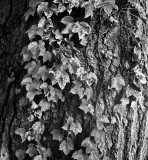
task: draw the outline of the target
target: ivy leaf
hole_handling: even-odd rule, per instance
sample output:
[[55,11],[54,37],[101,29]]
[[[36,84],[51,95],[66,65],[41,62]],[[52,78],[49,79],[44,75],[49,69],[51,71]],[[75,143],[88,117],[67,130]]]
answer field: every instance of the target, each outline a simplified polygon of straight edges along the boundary
[[26,96],[29,100],[30,102],[33,101],[33,100],[36,94],[37,95],[42,94],[42,92],[41,91],[31,90],[32,91],[28,91]]
[[32,25],[31,28],[25,33],[28,33],[28,36],[31,41],[35,36],[38,28],[37,25]]
[[35,41],[33,42],[31,42],[28,46],[28,50],[30,50],[31,51],[33,55],[37,54],[38,50],[39,51],[38,47],[38,43]]
[[39,104],[40,107],[41,105],[41,111],[44,112],[48,110],[50,110],[51,106],[51,105],[47,100],[43,99],[42,99]]
[[62,71],[58,70],[55,72],[55,80],[52,81],[52,83],[53,85],[57,83],[58,83],[59,87],[63,90],[65,88],[66,84],[70,82],[69,76],[67,72],[66,71]]
[[25,135],[26,131],[24,128],[18,128],[15,130],[15,134],[20,135],[20,136],[22,140],[22,144],[26,139]]
[[51,133],[53,136],[53,140],[58,140],[60,143],[62,141],[64,137],[60,130],[58,129],[54,129]]
[[73,22],[74,18],[70,16],[66,16],[62,18],[61,22],[66,25],[67,25]]
[[81,88],[82,84],[80,81],[75,81],[74,83],[75,85],[71,90],[70,92],[73,94],[78,94],[80,99],[82,99],[84,95],[84,88]]
[[25,19],[25,21],[27,21],[30,15],[34,16],[35,10],[36,9],[30,8],[29,7],[28,11],[26,11],[24,15]]
[[68,137],[67,140],[64,140],[60,143],[59,150],[63,151],[65,155],[67,155],[71,152],[70,151],[74,149],[74,145],[72,139]]
[[74,121],[73,117],[69,116],[67,120],[67,122],[62,128],[67,131],[69,130],[69,128],[70,124]]
[[90,137],[86,137],[88,138],[85,138],[82,142],[81,146],[86,147],[86,153],[90,153],[94,151],[96,147],[96,146],[90,139]]
[[94,113],[94,106],[93,108],[92,104],[86,104],[89,102],[85,99],[82,99],[82,104],[78,107],[85,112],[85,114],[89,112],[92,116]]
[[93,16],[94,6],[93,6],[91,1],[86,1],[88,2],[84,2],[81,6],[83,8],[85,8],[85,18],[87,18],[91,16],[92,19]]
[[75,151],[72,156],[73,159],[80,160],[85,160],[82,152],[82,148],[81,150]]
[[73,132],[76,136],[77,134],[82,132],[82,128],[80,123],[78,122],[74,123],[76,122],[72,122],[70,126],[70,129],[69,130],[73,131]]

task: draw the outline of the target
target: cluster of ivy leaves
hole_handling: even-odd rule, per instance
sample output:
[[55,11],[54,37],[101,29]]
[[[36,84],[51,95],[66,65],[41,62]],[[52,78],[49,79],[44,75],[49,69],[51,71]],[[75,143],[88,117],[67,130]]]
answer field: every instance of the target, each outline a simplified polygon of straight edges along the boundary
[[[96,74],[87,70],[81,63],[81,62],[76,55],[81,54],[81,50],[75,46],[75,43],[72,38],[77,35],[78,39],[78,43],[82,46],[87,46],[88,41],[88,37],[92,32],[89,22],[94,17],[94,10],[103,9],[104,13],[110,17],[112,11],[118,9],[114,0],[107,0],[103,1],[99,0],[90,0],[86,1],[82,0],[55,0],[48,2],[41,0],[30,0],[28,10],[25,14],[25,20],[27,21],[29,17],[35,14],[39,15],[39,20],[37,24],[32,25],[30,29],[26,32],[30,40],[30,43],[22,49],[23,62],[25,65],[25,69],[28,71],[21,83],[25,87],[27,92],[26,97],[28,98],[31,105],[30,110],[30,115],[27,120],[33,125],[27,132],[24,128],[17,128],[15,133],[21,136],[23,142],[27,140],[29,141],[34,140],[38,143],[35,145],[29,145],[26,153],[35,160],[47,160],[47,157],[52,157],[51,149],[43,147],[40,141],[45,129],[46,112],[52,109],[59,101],[64,102],[65,100],[64,90],[69,83],[72,84],[71,88],[69,92],[78,95],[81,102],[80,109],[84,111],[85,114],[90,113],[93,117],[95,114],[95,110],[91,101],[93,96],[93,90],[92,85],[98,81]],[[83,151],[82,149],[74,152],[74,144],[70,134],[77,136],[77,134],[82,132],[82,127],[81,122],[77,121],[70,115],[69,115],[65,124],[61,129],[55,129],[51,133],[53,136],[53,140],[56,140],[60,142],[59,148],[66,156],[73,150],[72,158],[78,160],[95,160],[99,159],[99,154],[97,149],[101,140],[105,135],[95,128],[94,128],[89,137],[85,138],[81,145],[87,150]],[[141,57],[146,55],[147,49],[145,47],[147,43],[147,39],[143,36],[145,28],[143,29],[142,19],[145,19],[144,12],[138,3],[129,1],[138,10],[141,17],[137,21],[137,28],[134,36],[140,39],[138,46],[135,46],[134,51],[141,63],[134,68],[135,75],[141,84],[147,84],[144,68],[147,70],[146,60],[141,61]],[[117,90],[121,87],[125,85],[124,80],[119,76],[115,76],[111,87]],[[71,15],[74,8],[81,8],[85,10],[84,17],[77,19]],[[54,18],[60,16],[64,13],[58,24],[55,24]],[[34,99],[38,95],[43,98],[37,104]],[[103,117],[102,122],[108,123],[109,121],[107,117]],[[66,139],[61,130],[68,132]],[[19,152],[15,155],[19,158],[22,153]],[[124,104],[126,99],[122,99]],[[93,136],[94,141],[90,140]]]

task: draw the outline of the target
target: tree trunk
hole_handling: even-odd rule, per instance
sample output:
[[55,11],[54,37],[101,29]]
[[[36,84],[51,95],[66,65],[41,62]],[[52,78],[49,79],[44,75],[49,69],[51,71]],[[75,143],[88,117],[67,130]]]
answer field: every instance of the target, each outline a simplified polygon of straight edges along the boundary
[[[112,24],[107,18],[103,22],[99,21],[99,13],[95,14],[94,20],[91,24],[93,31],[89,38],[90,42],[83,51],[85,53],[79,57],[84,64],[84,66],[97,74],[98,79],[98,83],[93,86],[94,93],[93,100],[93,104],[95,107],[95,118],[93,118],[89,115],[85,116],[85,114],[78,108],[81,103],[77,95],[67,94],[70,86],[69,86],[64,90],[65,102],[61,104],[58,103],[53,110],[48,112],[47,115],[46,129],[43,136],[46,138],[46,141],[42,141],[44,147],[51,148],[52,154],[51,160],[67,160],[72,159],[71,157],[72,153],[66,156],[59,150],[59,143],[52,140],[52,136],[50,133],[53,129],[62,127],[67,117],[67,113],[82,122],[83,131],[74,139],[75,150],[79,150],[81,147],[81,142],[87,137],[88,137],[95,126],[101,130],[98,132],[99,140],[98,148],[100,155],[100,160],[141,160],[148,159],[148,144],[147,140],[148,136],[148,126],[147,95],[147,87],[143,88],[143,92],[133,82],[134,75],[132,75],[133,69],[137,64],[133,57],[134,47],[138,44],[133,34],[130,32],[134,30],[134,24],[137,20],[128,9],[125,13],[123,7],[116,15],[118,20],[118,24]],[[0,160],[18,160],[15,154],[18,149],[28,150],[27,149],[29,142],[25,142],[21,143],[21,137],[15,134],[15,130],[20,127],[28,129],[30,125],[27,119],[29,115],[28,112],[29,108],[24,105],[20,105],[26,95],[25,88],[21,87],[21,81],[26,72],[23,65],[21,64],[22,58],[20,54],[22,49],[29,41],[25,33],[28,28],[23,16],[27,9],[29,3],[24,0],[1,0],[0,5],[0,146],[1,156]],[[129,8],[129,3],[125,1],[122,5]],[[117,0],[117,4],[120,9],[121,6],[121,0]],[[107,117],[108,121],[102,120],[103,116]],[[28,155],[26,153],[26,159],[29,159]],[[143,97],[146,99],[142,102]],[[146,4],[143,0],[142,4]]]
[[24,14],[27,9],[28,5],[26,0],[20,0],[22,1],[14,0],[1,0],[0,3],[0,69],[0,125],[0,143],[1,157],[7,158],[12,160],[15,159],[15,151],[18,147],[20,148],[24,147],[24,144],[21,144],[19,139],[15,136],[14,131],[21,123],[21,122],[25,121],[27,110],[24,108],[20,108],[18,104],[18,100],[24,91],[20,91],[20,85],[24,70],[23,66],[21,64],[22,59],[20,55],[23,46],[28,42],[28,38],[25,34],[26,29],[26,25],[24,19]]

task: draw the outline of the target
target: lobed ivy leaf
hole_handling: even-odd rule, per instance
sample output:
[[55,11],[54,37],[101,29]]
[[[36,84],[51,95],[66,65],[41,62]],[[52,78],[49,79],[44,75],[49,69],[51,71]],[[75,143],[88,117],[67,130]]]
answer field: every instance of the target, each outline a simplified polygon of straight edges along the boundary
[[71,152],[70,151],[74,149],[74,145],[72,139],[68,137],[67,136],[67,140],[64,140],[60,143],[59,150],[63,151],[65,155],[67,155]]
[[76,136],[77,134],[82,132],[82,127],[80,123],[78,122],[72,122],[70,125],[70,129],[69,130],[73,131],[73,132]]
[[86,99],[82,99],[82,102],[80,106],[78,107],[85,112],[85,114],[89,112],[92,116],[94,113],[94,109],[93,105],[89,103],[88,105],[88,101]]
[[50,110],[51,106],[51,105],[46,99],[42,99],[39,104],[40,108],[41,106],[41,111],[44,112],[48,110]]
[[58,140],[60,143],[62,141],[64,137],[60,130],[58,129],[54,129],[51,133],[53,136],[53,140]]

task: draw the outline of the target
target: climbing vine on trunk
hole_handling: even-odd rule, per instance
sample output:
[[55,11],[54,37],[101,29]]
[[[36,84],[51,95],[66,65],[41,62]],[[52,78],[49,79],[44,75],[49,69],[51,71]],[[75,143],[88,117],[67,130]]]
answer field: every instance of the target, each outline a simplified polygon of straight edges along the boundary
[[[140,142],[137,141],[137,128],[139,128],[138,120],[142,118],[139,113],[147,113],[145,102],[147,99],[146,87],[147,89],[147,55],[148,51],[147,32],[147,26],[148,4],[142,3],[138,1],[126,1],[121,4],[120,1],[110,0],[100,1],[102,0],[55,0],[51,1],[35,0],[30,0],[29,5],[29,10],[24,14],[26,22],[32,16],[36,16],[38,21],[29,28],[27,33],[31,43],[24,47],[21,53],[27,73],[22,80],[21,85],[26,88],[26,99],[21,102],[30,106],[28,110],[29,114],[28,121],[31,125],[28,129],[21,127],[16,129],[15,134],[21,135],[22,143],[26,141],[30,142],[28,149],[24,152],[23,150],[17,150],[15,155],[19,159],[23,159],[26,153],[35,160],[46,160],[50,158],[54,159],[53,149],[44,145],[47,138],[46,131],[48,122],[50,115],[55,113],[57,106],[64,110],[65,116],[60,128],[55,127],[51,129],[50,134],[53,138],[53,141],[59,141],[59,149],[67,157],[79,160],[106,160],[115,159],[120,160],[124,159],[126,153],[123,152],[125,145],[129,150],[128,156],[130,160],[134,159],[136,154],[142,160],[147,156],[146,150],[147,144],[146,140],[147,136],[147,124],[143,136],[144,140],[139,154],[135,152]],[[82,117],[91,123],[90,131],[88,136],[81,140],[80,145],[75,142],[78,135],[83,133],[86,123],[83,122]],[[76,96],[77,104],[75,108],[68,105],[69,109],[63,108],[72,96]],[[131,128],[130,136],[131,142],[126,146],[124,130],[128,130],[128,124]],[[127,120],[128,116],[132,116],[130,125]],[[117,140],[112,136],[116,134]],[[110,150],[114,150],[111,154]],[[148,123],[146,118],[146,124]]]

